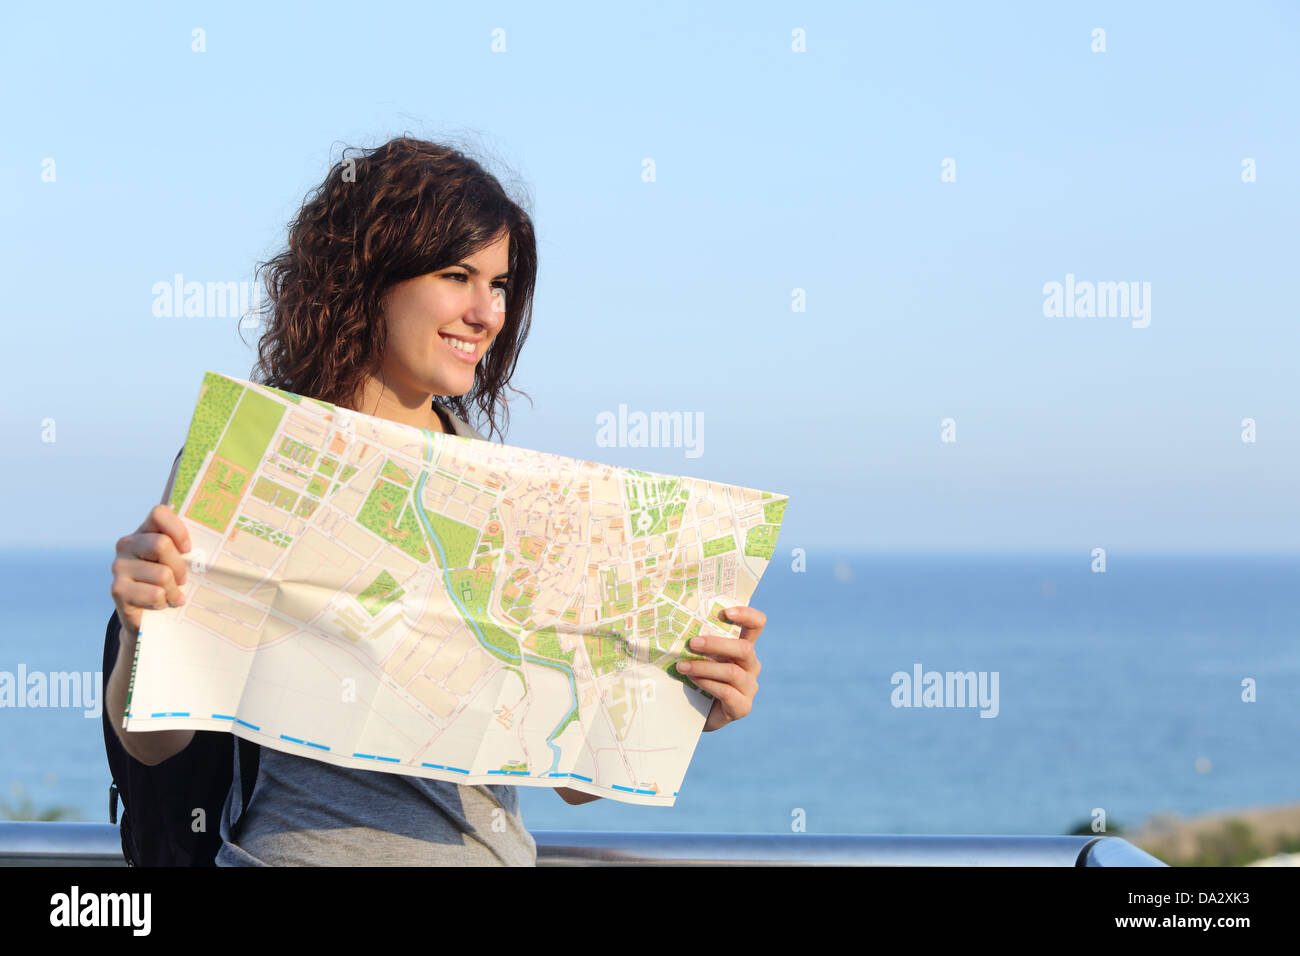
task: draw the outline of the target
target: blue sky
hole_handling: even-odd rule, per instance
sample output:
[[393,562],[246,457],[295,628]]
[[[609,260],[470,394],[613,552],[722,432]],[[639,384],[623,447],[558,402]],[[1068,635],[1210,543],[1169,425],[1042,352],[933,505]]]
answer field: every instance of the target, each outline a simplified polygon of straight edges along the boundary
[[[513,383],[535,399],[512,405],[511,444],[668,473],[694,475],[791,495],[778,549],[960,550],[1296,551],[1300,534],[1300,404],[1297,400],[1296,215],[1300,178],[1298,8],[1288,4],[867,4],[860,3],[601,4],[204,4],[14,8],[0,42],[4,137],[0,152],[0,266],[7,337],[0,416],[0,493],[9,504],[0,547],[113,546],[157,502],[206,369],[247,378],[253,358],[230,318],[154,316],[152,286],[161,280],[244,281],[283,245],[287,223],[345,146],[371,147],[402,133],[465,144],[502,176],[522,184],[539,234],[540,272],[532,331]],[[596,417],[619,406],[702,415],[703,450],[598,446]],[[1126,317],[1045,317],[1043,286],[1075,280],[1150,283],[1150,326],[1135,329]],[[1242,442],[1242,419],[1255,419],[1256,442]],[[956,442],[940,441],[943,419],[955,420]],[[1094,28],[1105,29],[1105,52],[1092,52]],[[193,29],[203,29],[206,52],[192,52]],[[44,420],[54,419],[56,441],[41,441]],[[1255,182],[1241,181],[1245,158],[1255,161]],[[940,178],[950,157],[957,181]]]

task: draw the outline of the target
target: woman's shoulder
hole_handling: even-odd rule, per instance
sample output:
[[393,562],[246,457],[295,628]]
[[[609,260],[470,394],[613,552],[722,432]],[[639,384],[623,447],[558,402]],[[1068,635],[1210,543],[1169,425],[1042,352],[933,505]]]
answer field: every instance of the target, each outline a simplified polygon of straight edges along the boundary
[[462,437],[487,441],[488,439],[446,407],[439,405],[438,409],[441,415],[451,424],[453,433]]

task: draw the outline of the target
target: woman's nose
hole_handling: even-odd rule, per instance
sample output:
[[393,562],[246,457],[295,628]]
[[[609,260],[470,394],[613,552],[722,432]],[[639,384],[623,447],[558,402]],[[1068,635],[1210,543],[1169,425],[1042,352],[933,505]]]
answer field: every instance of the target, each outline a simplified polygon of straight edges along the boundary
[[498,328],[504,323],[506,310],[504,291],[498,288],[489,287],[486,298],[480,296],[477,301],[478,318],[492,329]]

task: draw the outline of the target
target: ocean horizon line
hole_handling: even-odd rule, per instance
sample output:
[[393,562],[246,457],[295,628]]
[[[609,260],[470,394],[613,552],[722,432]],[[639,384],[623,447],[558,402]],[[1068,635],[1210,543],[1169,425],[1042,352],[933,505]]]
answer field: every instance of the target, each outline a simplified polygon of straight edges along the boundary
[[[825,556],[875,558],[1043,558],[1076,559],[1087,563],[1093,559],[1093,548],[996,548],[992,549],[958,548],[937,549],[921,548],[866,548],[835,545],[817,546],[799,546],[805,560],[820,562]],[[1105,550],[1107,559],[1120,558],[1265,558],[1300,560],[1300,548],[1289,550],[1232,548],[1213,549],[1130,548],[1107,546]],[[41,552],[88,555],[98,553],[113,554],[113,544],[99,545],[79,544],[54,547],[37,543],[0,544],[0,557],[12,555],[30,556],[33,550]],[[779,559],[774,556],[771,563],[777,564]]]

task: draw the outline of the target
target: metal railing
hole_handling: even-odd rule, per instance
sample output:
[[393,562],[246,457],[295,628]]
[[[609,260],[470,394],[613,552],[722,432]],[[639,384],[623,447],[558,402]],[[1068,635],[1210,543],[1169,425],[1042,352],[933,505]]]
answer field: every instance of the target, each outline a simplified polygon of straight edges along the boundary
[[[1072,836],[1026,836],[864,835],[627,832],[534,830],[539,866],[638,865],[828,865],[851,866],[1162,866],[1167,865],[1120,837]],[[0,821],[0,866],[40,865],[125,866],[117,826],[106,823]]]

